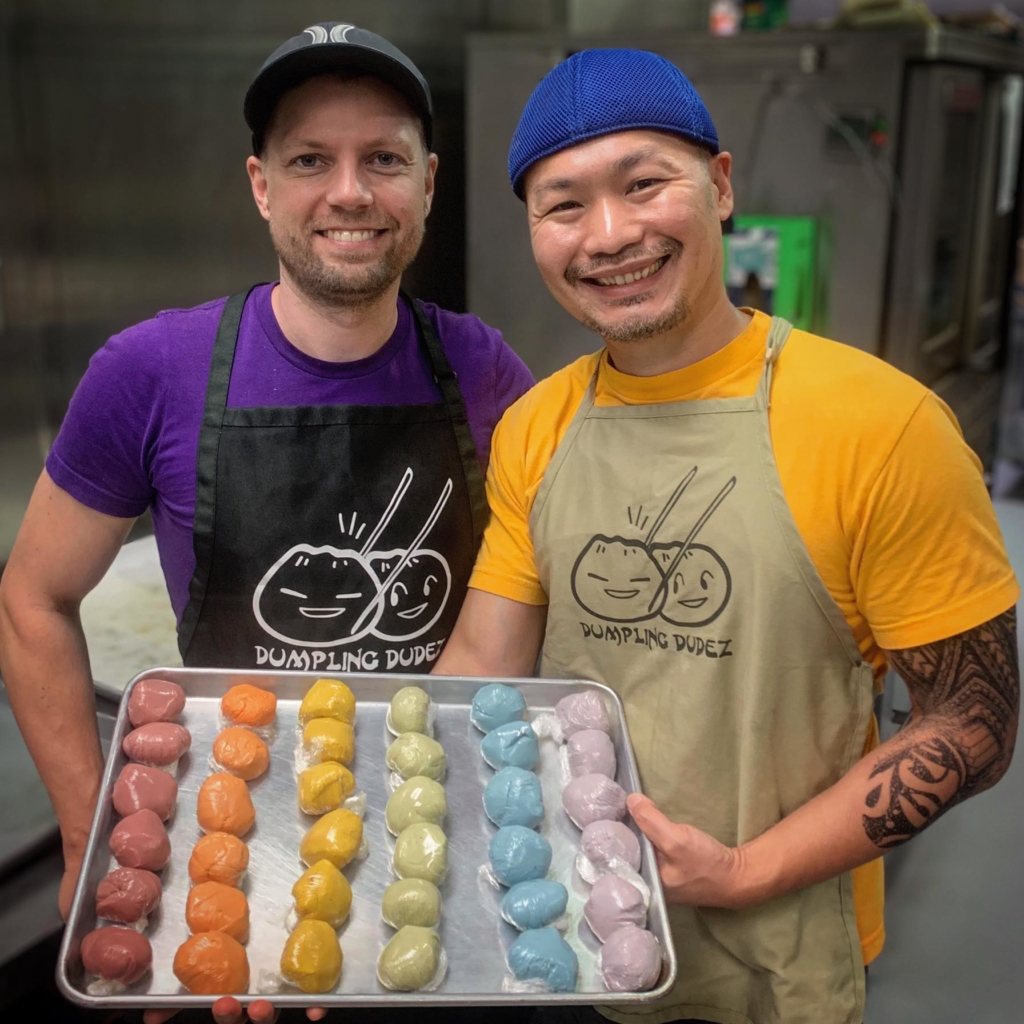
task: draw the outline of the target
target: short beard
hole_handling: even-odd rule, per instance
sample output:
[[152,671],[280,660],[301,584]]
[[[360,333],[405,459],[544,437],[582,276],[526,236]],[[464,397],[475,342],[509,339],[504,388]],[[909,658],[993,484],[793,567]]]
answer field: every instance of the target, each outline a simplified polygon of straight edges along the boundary
[[272,221],[270,227],[271,240],[281,264],[298,290],[316,305],[330,309],[355,308],[371,305],[383,297],[416,258],[424,237],[424,224],[420,223],[411,228],[404,240],[397,237],[398,222],[392,219],[387,226],[392,234],[392,243],[374,264],[365,265],[353,261],[351,269],[328,263],[315,253],[310,236],[281,234],[275,231]]
[[685,297],[680,295],[674,306],[660,316],[653,316],[641,314],[613,324],[603,322],[584,312],[579,315],[580,322],[589,329],[607,341],[623,344],[645,341],[666,333],[682,325],[690,317],[691,309]]

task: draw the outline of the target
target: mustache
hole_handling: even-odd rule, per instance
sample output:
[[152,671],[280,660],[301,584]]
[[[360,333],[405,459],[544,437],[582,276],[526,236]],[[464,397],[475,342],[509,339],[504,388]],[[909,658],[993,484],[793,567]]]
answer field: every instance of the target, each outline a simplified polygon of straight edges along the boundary
[[683,244],[674,239],[666,239],[653,247],[635,246],[628,247],[610,256],[596,258],[585,264],[574,264],[567,268],[564,275],[567,282],[572,285],[577,284],[581,279],[612,275],[620,265],[640,259],[656,260],[664,256],[675,256],[682,252]]
[[331,230],[345,230],[349,231],[389,229],[393,230],[400,227],[399,221],[391,215],[384,215],[375,217],[375,223],[361,222],[348,223],[344,217],[333,218],[330,222],[312,225],[310,230],[317,232]]

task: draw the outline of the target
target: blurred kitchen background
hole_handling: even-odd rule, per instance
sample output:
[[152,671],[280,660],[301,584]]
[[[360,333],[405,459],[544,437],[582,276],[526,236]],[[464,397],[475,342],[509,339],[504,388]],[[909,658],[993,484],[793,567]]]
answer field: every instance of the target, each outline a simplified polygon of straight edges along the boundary
[[[162,309],[193,305],[275,276],[276,265],[263,222],[254,210],[244,166],[250,141],[241,114],[242,95],[263,58],[284,39],[320,19],[351,22],[389,37],[418,63],[433,87],[440,175],[425,246],[405,285],[414,294],[454,310],[470,310],[501,330],[539,378],[597,345],[550,297],[533,267],[521,205],[507,188],[507,145],[526,97],[546,71],[576,49],[635,45],[676,61],[703,94],[733,160],[737,207],[727,240],[726,278],[736,301],[784,315],[800,326],[877,354],[929,385],[951,405],[986,471],[1018,574],[1024,571],[1024,353],[1024,264],[1021,260],[1021,158],[1024,105],[1024,0],[858,0],[512,0],[177,0],[169,5],[120,0],[0,0],[0,568],[8,555],[34,483],[88,358],[111,334]],[[867,1024],[1024,1022],[1024,893],[1019,866],[1024,837],[1024,772],[1018,759],[1005,783],[940,821],[922,839],[888,857],[888,945],[869,978]],[[49,809],[0,691],[0,1020],[84,1019],[53,992],[59,847]],[[137,670],[174,656],[173,622],[142,520],[132,549],[82,615],[98,637],[93,658],[102,728],[109,729],[118,691]],[[890,684],[879,707],[884,736],[897,728],[909,709],[904,690]],[[151,605],[154,625],[131,625]]]

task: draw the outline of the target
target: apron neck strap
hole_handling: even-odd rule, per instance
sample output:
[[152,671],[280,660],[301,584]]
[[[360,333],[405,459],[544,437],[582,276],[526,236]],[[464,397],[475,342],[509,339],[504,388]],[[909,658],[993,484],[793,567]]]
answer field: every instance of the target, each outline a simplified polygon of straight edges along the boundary
[[769,409],[771,401],[770,396],[773,368],[793,329],[792,325],[784,319],[779,317],[772,317],[768,334],[765,353],[765,365],[759,385],[759,393],[765,409]]
[[458,446],[470,501],[474,533],[474,552],[478,549],[489,515],[482,473],[468,418],[465,402],[455,374],[433,327],[420,302],[411,298],[403,289],[399,296],[412,310],[419,335],[424,345],[434,379],[439,388],[450,417]]

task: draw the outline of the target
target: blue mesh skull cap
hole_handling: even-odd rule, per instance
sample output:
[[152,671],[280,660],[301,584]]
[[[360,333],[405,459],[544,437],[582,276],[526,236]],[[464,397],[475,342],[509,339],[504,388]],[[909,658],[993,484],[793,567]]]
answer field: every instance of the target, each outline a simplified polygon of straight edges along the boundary
[[717,132],[705,104],[688,78],[671,62],[651,52],[626,49],[588,49],[572,55],[548,73],[533,92],[524,109],[510,146],[508,165],[513,192],[523,200],[523,179],[529,168],[539,160],[584,141],[615,132],[638,129],[655,129],[675,133],[715,154],[720,150]]

